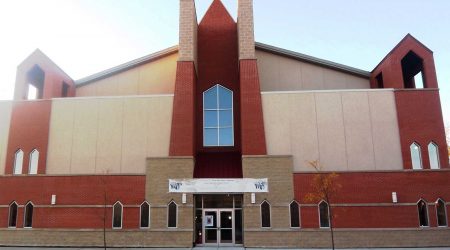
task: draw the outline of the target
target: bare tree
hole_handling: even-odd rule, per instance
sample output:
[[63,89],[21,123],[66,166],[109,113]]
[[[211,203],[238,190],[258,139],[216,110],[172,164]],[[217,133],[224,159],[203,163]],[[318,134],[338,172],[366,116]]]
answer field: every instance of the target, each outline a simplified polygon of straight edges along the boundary
[[342,187],[337,181],[339,175],[334,172],[328,173],[322,173],[322,167],[318,160],[308,162],[309,165],[314,169],[316,173],[311,184],[312,192],[305,194],[305,200],[309,202],[315,202],[323,200],[328,204],[329,214],[329,223],[331,235],[331,239],[332,249],[334,250],[335,248],[333,222],[334,215],[332,207],[332,202],[338,191]]

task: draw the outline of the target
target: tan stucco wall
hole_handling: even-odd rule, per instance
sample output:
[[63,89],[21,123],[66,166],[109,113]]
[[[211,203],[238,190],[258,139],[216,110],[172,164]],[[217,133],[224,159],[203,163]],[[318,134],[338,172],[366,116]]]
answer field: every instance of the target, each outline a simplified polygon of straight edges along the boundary
[[287,91],[310,90],[354,89],[366,89],[370,88],[370,84],[369,79],[367,79],[338,71],[282,56],[259,50],[256,50],[256,54],[260,79],[261,91]]
[[156,60],[128,70],[88,84],[83,86],[77,87],[76,92],[76,97],[93,96],[115,96],[138,95],[165,94],[173,94],[176,74],[176,66],[178,58],[178,53],[175,53]]
[[11,116],[11,112],[13,103],[12,101],[0,101],[0,175],[3,175],[5,171],[5,166],[7,150],[9,133]]
[[399,170],[403,168],[394,94],[392,90],[369,90],[365,91],[316,91],[263,93],[262,98],[268,155],[293,155],[294,163],[294,171],[312,171],[306,162],[319,159],[325,170],[341,171],[364,170]]
[[103,173],[145,173],[145,163],[147,157],[168,157],[172,112],[173,95],[166,96],[140,96],[128,97],[54,99],[52,103],[52,108],[46,174],[80,174]]

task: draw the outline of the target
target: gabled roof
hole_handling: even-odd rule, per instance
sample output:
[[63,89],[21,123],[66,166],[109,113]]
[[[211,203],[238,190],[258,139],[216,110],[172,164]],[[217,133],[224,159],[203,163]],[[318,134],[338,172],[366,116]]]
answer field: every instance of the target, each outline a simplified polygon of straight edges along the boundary
[[371,72],[374,72],[389,56],[402,44],[407,40],[410,39],[414,41],[414,42],[428,51],[432,54],[433,54],[433,51],[426,46],[413,36],[409,33],[394,47],[394,48],[390,50],[390,52],[386,54],[386,55],[374,68]]
[[106,70],[100,72],[83,78],[75,81],[75,84],[79,87],[90,83],[91,82],[116,74],[137,66],[144,64],[175,53],[178,52],[178,46],[174,46],[145,56],[125,63]]
[[26,58],[16,67],[20,68],[25,67],[31,68],[33,65],[37,64],[48,69],[54,70],[58,71],[69,79],[73,79],[65,72],[52,60],[44,53],[38,48],[37,48]]
[[284,56],[290,57],[290,58],[314,64],[336,70],[362,77],[366,78],[370,78],[370,72],[341,64],[326,60],[300,53],[280,48],[265,44],[256,42],[255,45],[256,49]]
[[[370,72],[348,66],[330,61],[314,57],[296,52],[261,43],[255,42],[255,48],[264,51],[302,61],[320,66],[366,78],[370,78]],[[75,81],[75,84],[79,87],[90,83],[97,80],[105,78],[132,68],[158,59],[178,52],[178,46],[174,46],[164,50],[154,53],[148,55],[97,73]]]

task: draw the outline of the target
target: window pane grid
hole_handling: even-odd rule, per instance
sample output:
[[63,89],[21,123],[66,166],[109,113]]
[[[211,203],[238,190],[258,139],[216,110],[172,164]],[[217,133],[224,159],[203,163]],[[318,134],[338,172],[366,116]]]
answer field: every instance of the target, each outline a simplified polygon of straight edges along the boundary
[[233,146],[234,144],[233,118],[232,95],[231,91],[219,85],[217,85],[203,93],[203,116],[204,120],[203,128],[204,146]]

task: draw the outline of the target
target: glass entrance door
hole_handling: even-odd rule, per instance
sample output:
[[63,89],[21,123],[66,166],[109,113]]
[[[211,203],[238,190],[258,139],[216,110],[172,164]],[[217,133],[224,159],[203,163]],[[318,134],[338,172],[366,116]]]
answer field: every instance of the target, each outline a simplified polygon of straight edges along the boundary
[[203,241],[205,245],[212,245],[216,246],[233,245],[234,243],[234,218],[232,209],[203,209]]

